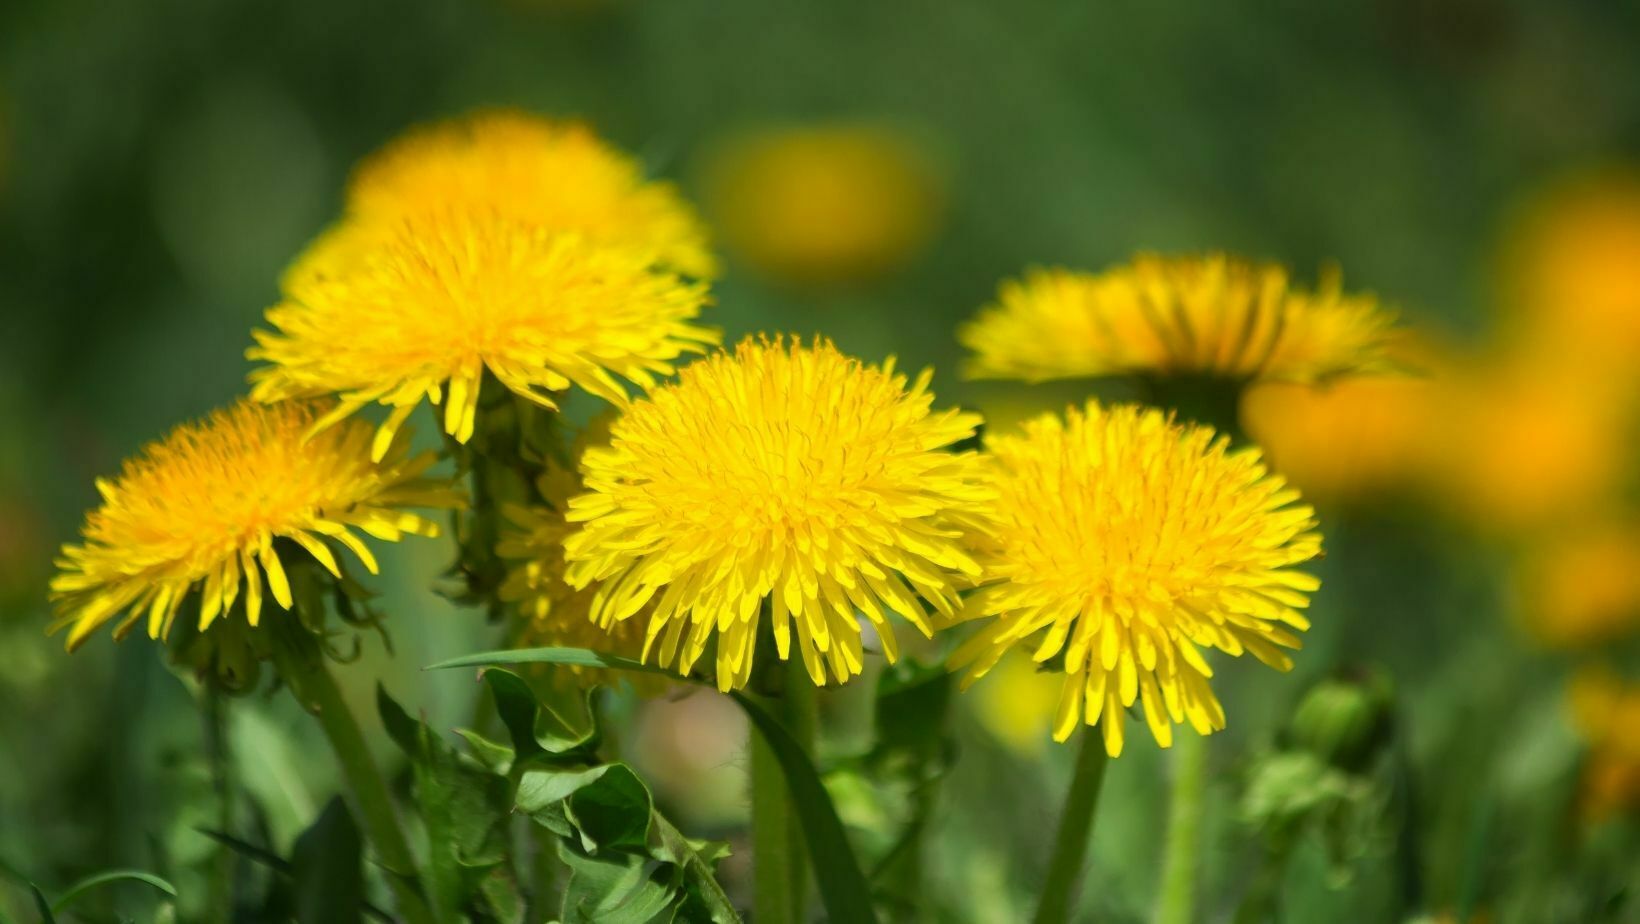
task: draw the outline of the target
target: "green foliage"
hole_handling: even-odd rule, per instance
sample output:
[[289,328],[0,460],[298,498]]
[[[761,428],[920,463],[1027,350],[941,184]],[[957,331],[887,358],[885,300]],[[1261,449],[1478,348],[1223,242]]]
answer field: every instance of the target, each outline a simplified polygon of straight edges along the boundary
[[364,900],[363,843],[359,830],[341,799],[337,796],[329,801],[317,820],[297,839],[290,865],[295,904],[295,916],[299,924],[345,924],[358,921]]
[[378,709],[389,734],[410,760],[413,803],[425,830],[428,885],[435,907],[446,914],[460,912],[481,915],[483,920],[512,920],[521,904],[514,889],[506,888],[517,879],[510,865],[508,818],[512,797],[506,778],[488,769],[482,762],[458,753],[423,722],[411,717],[382,688],[378,688]]

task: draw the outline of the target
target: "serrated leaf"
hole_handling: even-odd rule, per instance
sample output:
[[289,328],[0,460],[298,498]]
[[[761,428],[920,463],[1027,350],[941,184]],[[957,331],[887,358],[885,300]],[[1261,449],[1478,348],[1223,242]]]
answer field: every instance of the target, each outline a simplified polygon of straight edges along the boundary
[[595,762],[597,750],[601,742],[591,698],[594,692],[588,691],[584,704],[586,720],[578,725],[567,720],[539,701],[531,687],[518,675],[500,668],[490,667],[483,671],[483,678],[490,690],[498,712],[512,739],[515,752],[519,758],[528,758],[544,752],[581,763]]
[[492,773],[505,776],[510,772],[515,758],[515,753],[512,748],[491,740],[471,729],[459,728],[453,732],[467,743],[471,756],[480,764]]
[[509,781],[461,755],[421,721],[411,717],[382,688],[378,687],[378,708],[390,736],[410,759],[415,808],[422,819],[428,842],[428,882],[437,909],[452,915],[483,900],[478,886],[499,867],[510,880],[508,826],[511,804]]
[[567,816],[580,832],[583,845],[589,851],[602,851],[607,849],[641,851],[647,848],[653,804],[649,791],[631,768],[624,764],[617,763],[605,766],[597,779],[574,792],[567,800]]
[[562,924],[658,924],[674,920],[679,892],[677,867],[632,854],[614,853],[596,857],[587,856],[565,842],[560,842],[560,856],[572,872],[565,888]]
[[295,916],[299,924],[345,924],[358,921],[364,897],[362,838],[349,812],[339,797],[332,797],[317,820],[297,839],[290,865],[296,905]]

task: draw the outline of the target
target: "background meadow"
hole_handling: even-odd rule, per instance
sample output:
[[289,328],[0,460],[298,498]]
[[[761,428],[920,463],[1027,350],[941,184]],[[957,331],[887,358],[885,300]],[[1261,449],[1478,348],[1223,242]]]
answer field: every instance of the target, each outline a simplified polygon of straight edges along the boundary
[[[1038,386],[963,381],[955,329],[1028,264],[1100,269],[1139,252],[1224,250],[1285,263],[1309,281],[1336,264],[1348,288],[1373,290],[1417,332],[1406,353],[1417,377],[1309,396],[1265,389],[1248,397],[1248,431],[1318,504],[1328,548],[1313,623],[1292,675],[1232,667],[1217,682],[1231,722],[1212,742],[1204,919],[1229,919],[1277,818],[1301,818],[1281,892],[1288,921],[1390,921],[1414,912],[1497,921],[1640,920],[1640,706],[1612,720],[1601,677],[1640,685],[1640,457],[1635,454],[1640,347],[1640,9],[1622,4],[1380,0],[1357,4],[837,2],[774,6],[742,0],[476,0],[467,4],[154,1],[133,7],[13,0],[0,7],[0,915],[32,921],[23,879],[55,888],[108,866],[159,869],[183,891],[179,917],[200,920],[196,896],[214,858],[211,756],[192,688],[143,641],[96,640],[71,659],[44,632],[51,560],[96,497],[91,481],[173,424],[225,403],[244,389],[244,350],[287,262],[337,210],[349,166],[409,124],[494,104],[585,118],[703,206],[728,267],[703,318],[733,340],[757,331],[825,332],[848,354],[934,368],[939,403],[978,407],[996,427],[1124,386],[1074,381]],[[930,845],[938,921],[1020,921],[1037,886],[1072,756],[1045,729],[1056,686],[1020,664],[1004,667],[957,701],[952,756]],[[374,639],[341,678],[367,715],[375,678],[443,729],[470,722],[478,687],[465,672],[420,673],[423,664],[502,643],[498,628],[427,590],[451,555],[444,542],[380,548],[393,657]],[[705,693],[647,704],[616,698],[636,719],[624,748],[672,815],[700,833],[733,841],[745,820],[743,718],[729,702]],[[240,769],[244,837],[285,852],[338,783],[321,741],[288,699],[254,694],[233,702],[226,744]],[[1168,761],[1138,734],[1110,770],[1082,906],[1087,920],[1147,920],[1157,886]],[[1349,779],[1271,776],[1296,704],[1315,683],[1340,674],[1390,690],[1392,772]],[[866,839],[887,806],[850,776],[848,759],[869,744],[870,676],[827,704],[833,796]],[[87,920],[157,914],[141,887],[120,887]],[[424,411],[412,419],[430,447],[435,429]]]

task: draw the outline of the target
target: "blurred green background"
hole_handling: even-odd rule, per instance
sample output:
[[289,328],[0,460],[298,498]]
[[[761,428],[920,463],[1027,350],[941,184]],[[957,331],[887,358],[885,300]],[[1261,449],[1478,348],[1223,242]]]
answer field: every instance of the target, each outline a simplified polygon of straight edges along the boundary
[[[1640,8],[1633,4],[1383,0],[1351,4],[943,2],[766,4],[747,0],[471,0],[467,3],[159,0],[127,5],[11,0],[0,6],[0,865],[52,887],[109,865],[168,869],[182,885],[212,848],[191,826],[212,823],[209,764],[193,694],[145,641],[98,641],[71,658],[43,634],[51,557],[96,498],[91,481],[176,422],[224,404],[243,390],[246,346],[287,260],[336,213],[350,164],[410,124],[493,104],[582,117],[706,206],[709,219],[776,192],[734,190],[736,141],[772,126],[869,125],[906,145],[917,221],[866,268],[787,272],[758,251],[759,228],[729,232],[728,270],[706,319],[734,338],[753,331],[826,332],[853,354],[935,367],[939,397],[1013,416],[1080,397],[1084,383],[1029,389],[961,382],[955,326],[993,296],[998,281],[1035,262],[1101,268],[1139,251],[1221,249],[1281,261],[1308,279],[1327,261],[1460,351],[1493,335],[1515,218],[1535,193],[1569,174],[1626,163],[1640,153]],[[1215,855],[1203,887],[1209,911],[1231,907],[1256,853],[1254,832],[1233,816],[1241,780],[1307,685],[1344,664],[1381,664],[1396,681],[1415,781],[1417,824],[1353,841],[1366,858],[1332,863],[1320,839],[1301,850],[1287,881],[1291,920],[1384,921],[1397,912],[1396,860],[1409,842],[1420,866],[1420,906],[1433,913],[1468,903],[1504,920],[1567,920],[1564,887],[1609,896],[1634,873],[1632,829],[1589,847],[1562,811],[1583,753],[1562,704],[1572,655],[1538,650],[1512,622],[1507,547],[1398,499],[1323,511],[1330,548],[1313,631],[1294,675],[1225,671],[1230,730],[1215,743]],[[1017,743],[963,699],[960,758],[947,786],[935,862],[940,920],[1019,921],[1039,878],[1070,755],[1028,735]],[[348,676],[363,704],[375,677],[446,727],[467,721],[475,688],[468,677],[419,675],[419,665],[496,642],[495,630],[425,590],[449,552],[430,542],[389,550],[382,579],[398,657],[373,650]],[[648,710],[640,753],[677,813],[706,834],[733,831],[744,808],[736,715],[703,697]],[[284,699],[251,696],[234,713],[230,737],[260,819],[255,839],[284,849],[333,790],[329,758]],[[1099,919],[1145,920],[1156,882],[1166,760],[1145,740],[1113,766],[1084,908]],[[0,910],[20,899],[0,877]]]

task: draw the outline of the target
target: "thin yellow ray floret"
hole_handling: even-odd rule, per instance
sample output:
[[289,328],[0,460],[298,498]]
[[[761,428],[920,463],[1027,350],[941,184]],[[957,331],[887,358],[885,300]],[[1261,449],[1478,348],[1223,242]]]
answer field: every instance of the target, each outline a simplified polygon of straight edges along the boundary
[[189,592],[200,586],[199,627],[202,631],[230,611],[243,592],[245,617],[252,627],[260,622],[265,590],[284,609],[293,605],[289,581],[273,541],[289,538],[334,574],[341,570],[327,539],[352,551],[371,572],[377,566],[358,533],[393,542],[404,534],[437,536],[438,525],[405,507],[454,507],[463,501],[447,482],[425,476],[436,457],[429,453],[410,458],[407,438],[392,440],[378,461],[371,461],[371,426],[356,420],[307,440],[305,436],[329,409],[322,403],[292,402],[266,405],[243,401],[198,421],[180,426],[127,462],[117,478],[96,482],[103,503],[87,515],[80,544],[64,545],[51,586],[57,615],[52,630],[68,627],[67,647],[76,648],[101,626],[117,619],[114,634],[119,639],[144,619],[150,637],[165,637]]
[[1158,744],[1170,746],[1175,725],[1187,723],[1201,735],[1224,727],[1225,715],[1208,682],[1213,674],[1203,651],[1212,648],[1237,657],[1245,652],[1282,671],[1292,667],[1284,649],[1296,649],[1309,622],[1302,613],[1320,582],[1295,568],[1321,553],[1312,509],[1265,467],[1255,449],[1233,451],[1208,427],[1176,424],[1162,411],[1089,402],[1086,407],[1029,421],[1020,434],[988,437],[997,492],[991,529],[978,539],[985,585],[965,599],[960,619],[991,619],[952,656],[953,665],[969,667],[966,683],[980,678],[1013,646],[1027,646],[1037,662],[1061,665],[1066,678],[1053,723],[1054,738],[1065,741],[1080,723],[1100,726],[1110,755],[1124,747],[1124,710],[1138,702]]
[[672,373],[675,361],[717,342],[717,332],[690,323],[708,298],[704,286],[654,269],[642,253],[593,244],[585,238],[524,224],[498,211],[420,212],[390,224],[346,224],[319,240],[287,278],[284,299],[266,313],[273,331],[257,331],[247,357],[268,363],[252,373],[253,396],[263,401],[334,393],[341,400],[321,427],[376,402],[392,409],[373,447],[378,457],[409,413],[425,399],[442,406],[444,430],[464,443],[474,431],[480,386],[486,370],[510,390],[550,408],[571,384],[619,405],[629,397],[621,379],[646,389]]
[[997,301],[960,329],[959,338],[973,353],[965,371],[973,378],[1021,379],[1028,381],[1133,374],[1204,374],[1236,379],[1311,382],[1348,374],[1393,370],[1389,354],[1394,334],[1393,319],[1371,295],[1344,293],[1337,273],[1328,273],[1315,291],[1295,288],[1283,267],[1224,256],[1168,257],[1146,254],[1100,275],[1061,269],[1032,269],[1022,279],[1003,282]]
[[582,464],[587,492],[571,501],[568,519],[585,525],[565,542],[569,583],[580,588],[599,582],[593,617],[606,626],[641,614],[647,623],[644,655],[688,673],[715,638],[717,682],[725,690],[743,686],[750,677],[759,625],[766,611],[779,657],[800,656],[815,684],[846,680],[863,669],[862,615],[872,623],[889,658],[896,652],[889,614],[896,613],[927,634],[931,629],[930,613],[951,615],[980,569],[961,542],[987,495],[976,455],[945,448],[972,435],[979,418],[954,411],[932,412],[927,371],[908,384],[890,362],[875,368],[843,355],[823,339],[810,346],[767,339],[743,341],[732,354],[717,353],[684,369],[677,384],[655,390],[614,423],[609,447],[588,449]]

